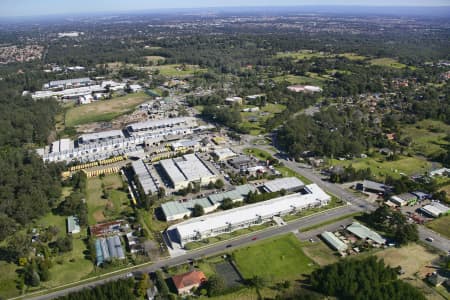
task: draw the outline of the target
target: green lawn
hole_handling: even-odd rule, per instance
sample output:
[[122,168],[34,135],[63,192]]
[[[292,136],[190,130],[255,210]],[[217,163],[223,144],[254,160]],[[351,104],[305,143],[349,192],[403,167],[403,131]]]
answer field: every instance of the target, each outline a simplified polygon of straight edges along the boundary
[[267,160],[267,158],[271,157],[271,154],[263,150],[256,148],[246,148],[245,150],[244,148],[244,153],[255,156],[257,159],[262,160]]
[[304,254],[300,243],[296,237],[292,234],[282,236],[255,243],[254,245],[236,250],[232,255],[241,273],[245,279],[249,279],[255,276],[261,276],[276,281],[286,280],[298,278],[302,275],[311,273],[315,268],[314,263]]
[[450,239],[450,215],[446,215],[438,218],[427,223],[426,226],[427,227],[445,236]]
[[370,60],[370,64],[378,66],[388,67],[395,68],[399,68],[399,69],[408,67],[404,64],[400,63],[396,60],[391,58],[376,58]]
[[156,66],[152,67],[144,68],[152,71],[159,70],[160,74],[164,76],[171,77],[186,77],[194,75],[197,72],[204,72],[207,70],[201,68],[197,65],[190,65],[172,64],[168,64],[166,65]]
[[411,149],[417,154],[432,158],[437,156],[447,151],[445,147],[449,147],[449,142],[445,140],[445,136],[450,135],[450,126],[440,121],[428,120],[424,120],[412,125],[406,126],[402,129],[401,134],[402,138],[408,137],[412,139]]
[[298,50],[300,51],[286,52],[279,52],[274,56],[277,58],[291,58],[297,60],[307,60],[313,58],[315,58],[334,57],[335,55],[322,52],[318,52],[310,50]]
[[370,168],[373,174],[377,179],[382,180],[388,175],[399,179],[401,173],[408,175],[420,174],[430,170],[431,168],[431,163],[420,157],[414,156],[413,157],[401,156],[398,160],[392,161],[388,161],[381,155],[377,154],[373,157],[361,158],[354,158],[356,159],[342,161],[338,160],[332,160],[333,165],[345,166],[352,165],[356,169],[363,169]]
[[119,116],[132,112],[136,106],[151,99],[149,96],[142,92],[142,93],[129,94],[122,97],[115,98],[110,100],[103,100],[88,104],[76,106],[70,109],[66,112],[65,123],[65,127],[71,127],[83,124],[91,123],[93,122],[110,121]]
[[50,212],[45,215],[37,220],[38,221],[35,221],[36,226],[38,226],[42,228],[46,228],[50,226],[56,226],[59,230],[58,236],[63,237],[66,235],[67,230],[66,225],[66,221],[67,217],[66,216],[54,215],[54,214]]
[[288,75],[284,75],[282,76],[278,76],[273,78],[273,80],[277,83],[282,83],[280,82],[286,81],[291,84],[296,85],[311,85],[323,87],[323,84],[326,79],[327,81],[327,78],[322,77],[318,77],[316,76],[315,78],[306,76]]
[[[121,213],[129,208],[128,204],[129,202],[127,193],[117,190],[117,189],[122,187],[122,180],[119,174],[111,174],[102,178],[98,177],[92,177],[87,179],[86,196],[88,211],[88,220],[89,224],[94,224],[108,220],[112,220],[121,217]],[[103,182],[108,195],[108,199],[101,198],[103,194],[102,189],[102,184]]]
[[348,58],[346,59],[353,60],[365,60],[367,57],[360,55],[359,55],[355,53],[342,53],[344,54],[340,54],[337,56]]
[[16,272],[18,268],[15,264],[4,262],[6,261],[0,261],[0,298],[5,299],[14,297],[19,295],[19,290],[17,290],[16,285],[17,274]]
[[69,283],[77,281],[85,278],[95,269],[91,261],[86,259],[83,252],[87,249],[85,243],[79,238],[75,237],[73,240],[73,249],[71,252],[63,254],[57,257],[53,262],[53,266],[50,270],[50,281],[41,283],[43,288],[56,287],[60,285]]
[[[241,112],[241,116],[243,120],[241,126],[248,129],[251,135],[258,135],[266,132],[264,125],[266,121],[270,118],[274,116],[274,114],[282,112],[286,107],[285,105],[279,104],[268,103],[268,104],[260,109],[260,111],[254,112]],[[250,108],[256,106],[250,105],[245,105],[241,108]],[[257,122],[250,122],[250,119],[257,117]]]
[[321,266],[327,265],[338,261],[338,257],[336,253],[328,246],[320,240],[313,243],[307,241],[302,244],[304,253],[311,259],[316,263]]

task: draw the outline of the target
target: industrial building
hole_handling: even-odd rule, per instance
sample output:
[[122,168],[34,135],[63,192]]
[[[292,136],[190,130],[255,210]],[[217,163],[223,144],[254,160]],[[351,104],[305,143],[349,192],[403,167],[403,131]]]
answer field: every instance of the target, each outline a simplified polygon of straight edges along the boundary
[[357,222],[354,222],[345,229],[357,237],[364,240],[368,240],[380,245],[382,245],[386,243],[386,239],[385,239],[380,235],[376,232],[361,224]]
[[303,182],[299,179],[296,177],[284,177],[286,178],[281,178],[269,181],[264,184],[263,188],[265,192],[278,192],[282,190],[284,190],[287,192],[296,192],[303,188],[305,186]]
[[230,149],[228,148],[218,148],[220,149],[216,149],[213,151],[213,155],[220,161],[223,161],[231,158],[237,156],[237,154]]
[[201,185],[205,185],[212,181],[218,180],[218,176],[213,173],[201,160],[196,154],[187,154],[181,157],[170,159],[160,161],[160,165],[166,175],[170,181],[173,188],[177,190],[187,187],[189,183],[196,182],[200,183]]
[[105,88],[99,85],[93,85],[89,86],[85,86],[67,89],[56,91],[47,90],[43,91],[37,91],[32,94],[32,99],[54,98],[69,99],[76,99],[81,96],[90,95],[93,93],[105,92]]
[[305,194],[296,193],[266,201],[229,210],[200,217],[174,225],[168,228],[169,236],[175,236],[176,240],[172,242],[181,244],[183,246],[189,242],[203,239],[209,237],[231,232],[236,230],[271,221],[276,216],[283,216],[289,214],[295,213],[301,210],[320,206],[327,205],[332,198],[315,184],[310,184],[305,187]]
[[415,205],[417,203],[418,199],[419,198],[415,195],[411,193],[402,193],[404,194],[396,195],[396,198],[400,199],[405,202],[409,205]]
[[86,77],[84,78],[76,78],[72,79],[60,80],[51,81],[48,83],[44,85],[44,89],[66,88],[70,87],[79,86],[85,86],[92,85],[93,81],[90,78]]
[[450,208],[438,202],[434,201],[435,202],[430,202],[432,203],[421,208],[421,210],[430,216],[436,218],[440,216],[445,214],[450,213]]
[[139,160],[137,161],[133,161],[132,163],[132,167],[138,179],[141,186],[146,194],[153,194],[158,192],[159,188],[149,170],[148,167],[143,160]]
[[206,214],[212,212],[218,208],[224,199],[229,199],[234,202],[243,201],[246,196],[250,192],[255,192],[256,188],[250,184],[246,184],[244,185],[236,186],[235,189],[228,191],[219,193],[211,194],[204,198],[193,199],[189,200],[170,201],[162,204],[161,208],[167,221],[173,221],[185,218],[191,216],[191,213],[195,205],[198,204],[202,206]]
[[335,250],[340,251],[338,252],[343,252],[347,250],[348,246],[335,235],[331,232],[326,231],[322,233],[321,236],[326,243]]
[[161,129],[171,129],[171,131],[181,131],[177,134],[185,134],[192,133],[188,130],[197,126],[196,118],[190,117],[179,117],[177,118],[171,118],[159,120],[151,120],[143,122],[135,123],[127,126],[127,130],[130,136],[138,136],[144,134],[148,132],[152,132],[161,131]]
[[85,134],[81,135],[78,139],[78,143],[81,144],[102,143],[100,142],[110,141],[116,139],[124,138],[123,132],[120,130],[111,130],[109,131],[105,131],[94,133]]
[[115,235],[107,238],[101,238],[96,240],[95,243],[96,253],[96,257],[97,265],[101,265],[104,261],[109,261],[112,259],[125,259],[125,256],[119,235]]
[[80,227],[78,218],[74,216],[69,216],[67,219],[67,231],[69,234],[73,234],[80,233]]

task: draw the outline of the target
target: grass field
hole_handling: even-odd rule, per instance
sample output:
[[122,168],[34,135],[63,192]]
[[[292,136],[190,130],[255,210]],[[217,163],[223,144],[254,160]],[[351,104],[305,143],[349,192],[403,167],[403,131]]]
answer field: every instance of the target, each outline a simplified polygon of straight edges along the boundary
[[431,169],[431,163],[422,158],[415,156],[412,157],[402,156],[397,160],[393,161],[386,161],[383,156],[378,154],[373,157],[361,158],[354,158],[356,159],[342,161],[338,160],[332,160],[332,165],[347,166],[352,165],[356,169],[365,169],[370,168],[374,176],[381,180],[382,179],[389,175],[395,178],[399,178],[401,173],[411,175],[423,173]]
[[145,58],[147,62],[151,62],[156,63],[165,61],[165,57],[159,56],[147,56],[143,57]]
[[445,236],[450,239],[450,215],[446,215],[438,218],[427,223],[426,226],[427,227]]
[[167,64],[169,65],[153,66],[155,67],[144,68],[152,71],[159,70],[160,74],[164,76],[171,77],[186,77],[194,75],[194,73],[198,72],[202,72],[206,71],[206,69],[202,69],[197,65],[189,65],[171,64]]
[[334,263],[338,261],[338,257],[337,256],[326,244],[321,241],[319,241],[314,243],[306,242],[305,243],[302,248],[304,253],[311,259],[316,263],[321,266],[322,266]]
[[402,129],[402,137],[411,137],[412,143],[410,147],[416,154],[423,155],[427,157],[434,157],[446,152],[448,148],[450,143],[444,139],[445,137],[450,134],[450,126],[444,123],[439,121],[429,120],[424,120],[419,122],[414,125],[406,126]]
[[46,228],[50,226],[56,226],[59,230],[58,236],[62,237],[66,235],[66,218],[68,217],[57,215],[52,214],[54,213],[47,213],[47,214],[40,218],[35,222],[36,225],[42,227],[42,228]]
[[340,54],[337,56],[348,58],[346,59],[353,60],[364,60],[368,58],[365,56],[359,55],[355,53],[342,53],[344,54]]
[[110,121],[119,116],[124,114],[131,113],[137,105],[149,100],[151,98],[144,93],[136,93],[134,94],[129,94],[125,96],[116,98],[109,100],[98,101],[93,103],[72,107],[66,113],[65,122],[65,126],[68,127],[95,122]]
[[[130,207],[126,205],[129,201],[126,193],[117,189],[122,187],[122,180],[119,174],[110,174],[101,179],[100,177],[92,177],[87,180],[86,197],[88,209],[88,220],[89,224],[95,224],[102,221],[115,219],[121,216],[121,213]],[[103,183],[108,194],[108,199],[103,199],[102,184]]]
[[294,279],[301,277],[301,275],[311,273],[315,268],[314,263],[304,254],[300,243],[296,237],[292,234],[282,236],[259,242],[251,246],[239,249],[233,252],[233,257],[240,271],[244,278],[249,279],[255,276],[261,276],[275,281]]
[[17,267],[15,264],[4,262],[6,261],[0,261],[0,298],[3,299],[11,298],[19,295],[19,290],[17,290],[16,286],[17,272],[16,274]]
[[[267,105],[263,107],[257,112],[240,112],[243,120],[242,126],[250,130],[250,135],[258,135],[265,132],[264,124],[269,118],[273,117],[274,114],[282,112],[286,108],[285,105],[279,104],[268,103]],[[255,117],[259,120],[256,122],[249,122],[250,119]],[[250,105],[246,105],[242,107],[244,108],[255,107]]]
[[77,281],[86,277],[95,269],[91,261],[85,258],[84,251],[86,250],[86,246],[84,242],[79,238],[73,238],[73,249],[71,252],[58,256],[53,264],[53,266],[50,270],[50,281],[41,283],[43,287],[55,287],[64,284]]
[[286,81],[291,84],[296,85],[296,84],[303,85],[311,85],[323,87],[323,82],[329,78],[320,77],[316,76],[316,77],[303,76],[291,75],[284,75],[282,76],[278,76],[273,78],[273,79],[276,83],[280,83],[284,81]]
[[291,58],[297,60],[307,60],[313,58],[317,58],[334,57],[335,55],[322,52],[315,52],[311,50],[298,50],[300,51],[288,52],[279,52],[274,56],[277,58]]
[[391,58],[376,58],[370,60],[370,64],[378,66],[395,68],[399,68],[399,69],[408,67],[404,64],[400,63],[396,60]]

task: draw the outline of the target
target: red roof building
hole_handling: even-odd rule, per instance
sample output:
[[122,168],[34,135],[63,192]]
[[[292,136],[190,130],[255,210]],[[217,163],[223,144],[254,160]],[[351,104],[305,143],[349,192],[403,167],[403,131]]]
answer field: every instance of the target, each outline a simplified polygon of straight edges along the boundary
[[197,288],[202,284],[207,281],[207,279],[204,273],[200,271],[193,271],[179,275],[172,276],[172,280],[174,284],[177,289],[179,295],[189,294],[190,292],[193,288]]

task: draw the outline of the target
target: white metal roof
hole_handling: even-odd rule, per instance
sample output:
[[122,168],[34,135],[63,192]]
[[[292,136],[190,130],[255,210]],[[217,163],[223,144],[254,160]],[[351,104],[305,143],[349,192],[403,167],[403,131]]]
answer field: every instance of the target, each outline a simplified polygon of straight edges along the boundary
[[84,134],[79,137],[81,139],[85,142],[96,140],[112,138],[123,138],[124,136],[121,130],[112,130],[108,131],[104,131],[95,133]]
[[177,167],[172,159],[166,159],[159,162],[174,184],[175,184],[186,181],[186,179],[182,172]]
[[287,191],[300,188],[304,186],[304,184],[301,180],[296,177],[287,177],[285,178],[281,178],[269,181],[264,184],[264,188],[269,192],[274,192],[283,190],[283,189]]
[[171,118],[159,120],[151,120],[143,122],[132,124],[128,126],[134,131],[144,130],[156,128],[165,127],[192,122],[196,119],[192,117],[180,117],[178,118]]
[[134,161],[132,162],[132,166],[136,174],[137,175],[141,185],[144,190],[144,192],[148,194],[149,192],[154,193],[158,191],[158,188],[155,183],[148,169],[143,160],[137,160],[139,161]]
[[[193,235],[197,232],[203,233],[215,228],[220,228],[228,226],[231,224],[237,224],[261,217],[262,218],[267,218],[286,211],[291,210],[304,208],[330,199],[328,195],[322,191],[322,193],[301,194],[297,193],[254,204],[225,211],[196,218],[189,221],[183,222],[173,226],[169,230],[176,228],[182,238]],[[316,186],[309,189],[316,192],[321,189],[314,184],[309,185],[312,186]],[[326,198],[322,197],[326,194]]]

